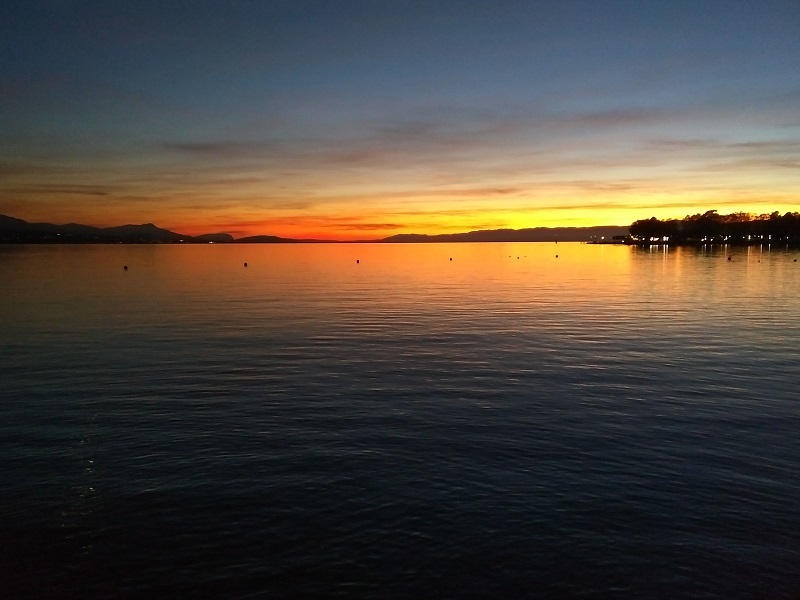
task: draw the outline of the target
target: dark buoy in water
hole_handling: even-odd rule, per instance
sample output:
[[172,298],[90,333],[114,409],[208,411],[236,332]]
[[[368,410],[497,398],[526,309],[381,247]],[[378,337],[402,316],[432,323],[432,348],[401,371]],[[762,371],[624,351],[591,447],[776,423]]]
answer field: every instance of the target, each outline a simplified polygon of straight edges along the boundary
[[[452,257],[448,260],[452,261],[453,260]],[[796,261],[795,260],[795,262],[796,262]]]
[[556,258],[560,257],[558,256],[560,255],[555,255]]
[[244,267],[247,267],[248,265],[248,263],[246,262],[244,262]]
[[795,264],[797,261],[797,259],[794,259]]
[[727,260],[730,261],[732,260],[732,257],[730,256],[728,256]]
[[128,270],[128,266],[126,265],[124,265],[123,269],[126,270]]
[[358,265],[360,262],[360,261],[358,258],[356,262],[357,262]]

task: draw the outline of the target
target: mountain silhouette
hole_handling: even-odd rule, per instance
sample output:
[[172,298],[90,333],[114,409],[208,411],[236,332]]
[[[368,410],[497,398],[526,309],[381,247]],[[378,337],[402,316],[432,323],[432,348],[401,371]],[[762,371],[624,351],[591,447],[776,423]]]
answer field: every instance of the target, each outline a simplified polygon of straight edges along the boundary
[[233,237],[229,234],[223,233],[200,236],[188,236],[158,227],[151,223],[136,225],[131,224],[113,227],[101,228],[73,223],[58,225],[47,223],[31,223],[12,217],[0,214],[0,242],[9,243],[179,243],[183,242],[200,243],[209,241],[224,242],[233,242]]
[[[46,223],[30,223],[24,220],[0,214],[0,243],[262,243],[332,243],[327,240],[285,238],[271,235],[258,235],[235,239],[229,233],[212,233],[195,236],[189,236],[158,227],[151,223],[101,228],[73,223],[62,225]],[[452,242],[523,242],[586,241],[628,235],[628,226],[594,226],[590,227],[573,227],[481,230],[462,233],[430,235],[424,234],[399,234],[376,240],[364,241],[360,243],[429,243]]]
[[480,230],[463,233],[430,235],[422,234],[401,234],[384,238],[381,242],[400,243],[458,242],[524,242],[587,241],[604,237],[624,236],[628,234],[628,226],[593,226],[591,227],[565,227],[551,228],[543,227],[520,229],[510,229]]

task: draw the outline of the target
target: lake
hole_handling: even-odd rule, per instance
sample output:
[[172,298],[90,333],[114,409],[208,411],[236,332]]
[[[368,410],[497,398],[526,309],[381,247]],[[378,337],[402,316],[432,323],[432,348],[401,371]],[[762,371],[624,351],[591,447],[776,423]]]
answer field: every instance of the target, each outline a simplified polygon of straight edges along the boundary
[[457,244],[140,245],[0,245],[0,576],[5,597],[446,598],[798,598],[800,584],[800,252],[774,247],[642,248],[562,243]]

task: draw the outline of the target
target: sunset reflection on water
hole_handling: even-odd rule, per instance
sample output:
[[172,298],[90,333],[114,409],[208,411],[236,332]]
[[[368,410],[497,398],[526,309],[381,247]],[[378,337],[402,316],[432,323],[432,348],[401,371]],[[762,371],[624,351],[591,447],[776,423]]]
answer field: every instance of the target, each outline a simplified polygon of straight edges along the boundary
[[[17,459],[4,463],[3,513],[20,531],[14,536],[16,564],[39,564],[58,590],[70,579],[99,592],[117,589],[121,570],[136,574],[127,583],[133,597],[174,588],[198,590],[220,581],[254,593],[282,591],[317,598],[328,584],[365,591],[375,584],[406,597],[423,597],[441,571],[492,598],[543,586],[569,598],[587,589],[631,589],[630,597],[647,597],[653,581],[670,582],[676,569],[688,575],[675,596],[738,591],[741,564],[759,575],[743,582],[755,589],[787,590],[796,570],[795,511],[797,482],[796,379],[800,275],[796,252],[750,248],[639,248],[571,243],[486,243],[478,244],[396,244],[0,247],[0,376],[3,386],[0,450]],[[572,565],[577,548],[581,575],[575,581],[552,574]],[[454,564],[478,543],[480,566]],[[324,568],[325,578],[299,576],[297,568]],[[735,567],[719,566],[719,553],[728,552]],[[511,565],[501,577],[485,563]],[[53,548],[43,559],[40,539]],[[25,580],[34,590],[44,578]]]

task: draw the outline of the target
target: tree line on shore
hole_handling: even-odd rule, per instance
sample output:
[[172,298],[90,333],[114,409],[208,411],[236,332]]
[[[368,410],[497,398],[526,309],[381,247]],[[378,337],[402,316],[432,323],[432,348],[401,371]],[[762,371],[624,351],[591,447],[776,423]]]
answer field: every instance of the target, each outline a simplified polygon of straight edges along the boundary
[[636,221],[628,228],[633,243],[650,243],[658,241],[667,241],[671,243],[775,243],[783,242],[795,244],[800,243],[800,212],[788,212],[782,215],[776,211],[770,214],[754,215],[749,213],[737,212],[725,215],[718,214],[717,210],[710,210],[700,214],[689,215],[682,219],[660,220],[654,217]]

